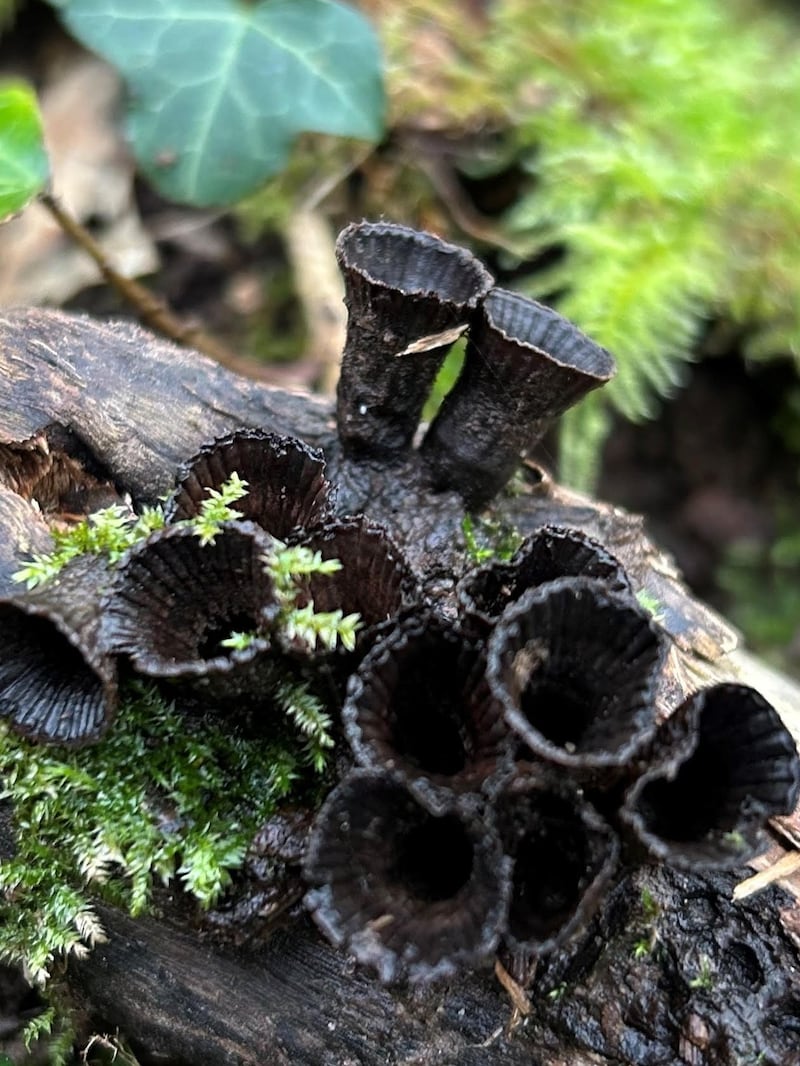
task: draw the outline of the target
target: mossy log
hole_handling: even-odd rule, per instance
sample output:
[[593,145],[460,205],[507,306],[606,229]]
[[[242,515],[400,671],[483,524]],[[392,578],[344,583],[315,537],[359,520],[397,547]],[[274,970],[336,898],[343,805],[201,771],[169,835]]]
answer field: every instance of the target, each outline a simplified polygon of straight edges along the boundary
[[[324,941],[302,913],[287,920],[267,937],[239,947],[217,942],[182,900],[164,894],[158,916],[135,920],[109,907],[100,908],[110,941],[68,969],[68,982],[90,1030],[124,1033],[142,1064],[274,1064],[344,1066],[506,1063],[593,1064],[800,1064],[800,922],[796,900],[800,886],[788,882],[736,903],[731,890],[749,871],[697,877],[658,867],[639,867],[623,878],[600,915],[577,941],[541,962],[529,985],[530,1012],[519,1013],[492,972],[475,973],[422,988],[384,987]],[[446,599],[466,565],[462,529],[464,503],[456,493],[432,493],[418,449],[391,460],[350,459],[340,450],[332,408],[327,403],[249,382],[126,323],[104,324],[55,312],[23,310],[0,315],[0,505],[11,533],[0,547],[0,589],[10,589],[10,575],[28,553],[47,544],[47,519],[127,494],[135,501],[152,501],[170,489],[177,467],[205,441],[246,425],[294,435],[324,450],[342,514],[363,511],[387,525],[431,595]],[[672,655],[658,709],[666,716],[683,693],[709,680],[736,678],[757,686],[775,704],[794,736],[800,738],[800,690],[737,648],[737,635],[726,622],[688,595],[671,561],[646,538],[641,519],[561,488],[535,467],[526,465],[518,492],[494,500],[493,515],[524,533],[550,521],[587,530],[623,561],[635,586],[659,600],[664,627],[672,638]],[[773,828],[773,848],[761,865],[781,857],[800,836],[797,812]],[[641,914],[644,887],[656,903],[657,918]],[[634,950],[644,937],[649,950]]]

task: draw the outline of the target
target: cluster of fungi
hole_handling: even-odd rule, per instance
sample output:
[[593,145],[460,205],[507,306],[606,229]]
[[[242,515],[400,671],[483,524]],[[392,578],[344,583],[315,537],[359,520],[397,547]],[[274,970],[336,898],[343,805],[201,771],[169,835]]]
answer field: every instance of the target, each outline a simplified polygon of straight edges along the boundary
[[[300,440],[249,427],[207,444],[179,471],[165,526],[131,548],[112,569],[96,557],[77,557],[42,588],[5,595],[0,602],[0,712],[17,731],[37,741],[73,746],[99,741],[115,716],[121,670],[156,679],[181,700],[266,732],[275,722],[269,683],[277,659],[320,679],[340,713],[339,779],[316,815],[300,859],[307,908],[326,935],[388,981],[424,981],[483,964],[501,951],[515,972],[565,941],[591,917],[624,865],[651,859],[694,870],[736,867],[752,856],[767,818],[793,810],[800,786],[800,763],[791,736],[765,698],[743,684],[719,684],[689,695],[666,718],[656,712],[668,638],[636,596],[623,566],[599,542],[574,529],[545,524],[527,537],[511,560],[470,567],[442,593],[374,516],[348,513],[354,470],[370,468],[386,478],[400,477],[412,452],[428,493],[456,493],[463,508],[478,512],[504,488],[524,454],[561,413],[615,372],[612,358],[554,310],[499,287],[473,255],[424,233],[385,223],[360,223],[342,232],[336,249],[345,279],[349,322],[336,411],[342,483],[327,479],[324,455]],[[359,613],[363,623],[354,648],[318,653],[275,632],[279,599],[262,561],[275,537],[341,561],[339,573],[309,580],[301,594],[318,609]],[[225,523],[213,544],[202,545],[185,523],[235,471],[249,485],[241,519]],[[449,346],[468,330],[464,369],[419,441],[421,411]],[[248,647],[230,651],[220,640],[236,629],[257,634]]]

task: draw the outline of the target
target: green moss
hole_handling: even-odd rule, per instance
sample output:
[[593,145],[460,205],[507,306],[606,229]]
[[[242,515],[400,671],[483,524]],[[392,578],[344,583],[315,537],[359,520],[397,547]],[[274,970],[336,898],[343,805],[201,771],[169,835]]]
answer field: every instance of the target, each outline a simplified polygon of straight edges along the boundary
[[467,514],[462,520],[461,527],[464,539],[466,555],[474,564],[480,564],[495,560],[502,562],[510,560],[521,544],[523,539],[517,529],[508,524],[486,517]]
[[21,964],[32,983],[44,984],[58,956],[85,953],[105,936],[92,904],[97,897],[108,899],[137,915],[147,910],[152,902],[154,883],[176,881],[204,907],[213,903],[230,882],[231,871],[240,865],[254,831],[299,782],[304,754],[285,734],[266,740],[246,740],[232,733],[224,720],[195,722],[158,697],[154,689],[139,686],[124,703],[109,736],[96,746],[75,752],[33,746],[0,727],[0,778],[14,811],[18,848],[14,857],[0,864],[0,957]]
[[695,977],[688,982],[689,989],[709,992],[713,991],[715,983],[713,970],[709,958],[701,955],[698,971]]

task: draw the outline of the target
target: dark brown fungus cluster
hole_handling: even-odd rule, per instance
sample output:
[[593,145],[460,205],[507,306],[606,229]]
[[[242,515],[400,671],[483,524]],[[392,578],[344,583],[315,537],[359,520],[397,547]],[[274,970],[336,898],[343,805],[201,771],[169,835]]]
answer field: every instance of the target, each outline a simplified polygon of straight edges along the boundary
[[[248,428],[208,444],[183,469],[167,511],[168,525],[128,550],[113,572],[96,559],[73,561],[50,586],[0,599],[0,712],[17,730],[37,739],[76,744],[97,740],[115,711],[118,657],[147,677],[182,681],[197,699],[229,705],[268,699],[271,656],[311,678],[315,665],[350,673],[342,718],[353,756],[313,823],[303,864],[307,905],[323,932],[386,980],[425,981],[489,962],[500,946],[514,960],[535,958],[562,944],[590,919],[614,877],[621,850],[693,869],[735,865],[750,855],[766,818],[791,812],[800,791],[800,763],[790,735],[765,699],[741,685],[719,685],[692,696],[659,728],[655,708],[667,637],[638,603],[623,568],[600,544],[573,530],[547,526],[530,535],[511,561],[475,569],[457,585],[457,604],[423,601],[415,575],[383,528],[363,516],[337,516],[321,453],[294,439]],[[336,245],[350,317],[337,404],[341,486],[368,466],[387,477],[421,470],[419,485],[458,492],[470,508],[483,505],[505,485],[519,459],[555,417],[614,373],[613,358],[550,308],[498,288],[473,256],[430,235],[382,222],[348,226]],[[276,538],[341,561],[342,569],[299,586],[295,607],[360,615],[363,624],[353,653],[315,657],[275,628],[283,606],[263,557],[274,556]],[[468,329],[465,367],[414,455],[411,451],[423,405],[447,347]],[[193,521],[234,472],[248,484],[240,520],[223,523],[212,543],[202,544]],[[236,651],[226,638],[241,630],[256,638]]]
[[[639,604],[624,569],[603,546],[578,531],[548,526],[529,536],[509,563],[494,563],[470,572],[457,586],[457,620],[446,622],[432,612],[406,613],[379,639],[350,678],[343,713],[346,734],[359,767],[332,793],[316,821],[306,862],[307,904],[322,930],[386,979],[424,980],[488,960],[499,942],[514,964],[553,950],[591,918],[615,876],[622,844],[691,865],[698,856],[697,834],[711,862],[727,862],[734,834],[792,808],[797,798],[798,758],[789,734],[762,700],[754,725],[735,724],[727,713],[681,709],[670,732],[657,730],[656,701],[667,652],[666,636]],[[469,257],[431,237],[393,226],[367,223],[347,228],[338,244],[349,309],[348,339],[338,398],[338,429],[345,450],[352,459],[385,460],[410,449],[420,410],[444,347],[468,323],[468,343],[462,373],[423,439],[417,455],[433,489],[457,490],[470,508],[483,505],[505,485],[519,459],[556,417],[615,373],[612,357],[554,311],[515,293],[490,288]],[[487,880],[476,839],[497,855],[497,829],[503,856]],[[741,735],[762,739],[766,747],[745,753]],[[717,706],[713,690],[686,706]],[[707,806],[697,794],[706,778],[712,791]],[[474,899],[465,925],[466,888]]]
[[493,285],[492,277],[473,255],[432,235],[390,223],[362,223],[348,226],[338,237],[337,257],[344,279],[349,321],[338,390],[337,417],[339,436],[348,453],[391,456],[409,449],[433,381],[451,344],[464,332],[477,305]]
[[116,659],[102,646],[99,631],[101,614],[99,604],[102,588],[108,576],[104,566],[96,557],[75,558],[45,587],[0,598],[0,713],[16,732],[35,740],[74,746],[94,742],[107,730],[116,710],[118,698]]
[[179,472],[177,487],[166,509],[167,520],[173,522],[197,517],[210,489],[217,491],[234,474],[247,483],[248,493],[235,507],[244,517],[260,525],[276,538],[286,541],[332,517],[331,486],[325,476],[325,464],[321,453],[296,439],[256,429],[238,431],[205,445]]
[[394,224],[364,222],[348,226],[339,236],[336,255],[344,278],[348,323],[337,401],[338,433],[346,454],[352,458],[385,459],[402,455],[410,450],[424,405],[447,350],[462,333],[469,331],[465,361],[460,375],[422,441],[419,454],[428,482],[436,490],[456,490],[473,509],[484,505],[507,483],[525,452],[535,445],[552,422],[591,390],[606,383],[616,371],[613,358],[556,311],[518,293],[493,287],[493,278],[473,255],[432,235]]
[[[314,826],[304,873],[312,887],[305,901],[324,933],[386,979],[426,980],[450,973],[455,965],[487,963],[499,945],[514,973],[526,974],[531,960],[562,945],[592,917],[616,877],[622,844],[688,868],[723,866],[749,856],[756,832],[769,816],[790,812],[798,798],[800,767],[793,741],[773,710],[759,695],[735,685],[718,686],[692,696],[659,731],[656,727],[655,698],[666,639],[632,594],[622,571],[601,551],[586,560],[588,570],[599,555],[606,577],[562,576],[550,552],[554,540],[572,542],[564,560],[567,570],[578,538],[545,529],[537,537],[544,550],[540,568],[522,556],[536,585],[524,591],[522,577],[494,623],[484,618],[489,644],[472,623],[463,628],[425,612],[405,616],[373,647],[350,679],[343,715],[346,733],[359,766],[328,799]],[[494,881],[485,878],[473,840],[475,818],[497,864]],[[466,886],[473,897],[470,923],[463,925]],[[453,928],[459,929],[461,953],[454,951]],[[504,860],[496,861],[497,833]]]
[[[382,626],[417,596],[416,578],[382,527],[359,516],[333,520],[333,493],[321,454],[298,440],[248,428],[208,443],[180,470],[178,484],[166,510],[167,524],[132,546],[113,567],[100,554],[75,558],[53,578],[30,592],[19,589],[0,599],[0,631],[5,651],[0,663],[0,712],[17,731],[36,741],[78,745],[98,740],[116,710],[118,663],[124,660],[138,675],[179,684],[177,691],[188,705],[220,706],[230,713],[240,708],[249,726],[262,719],[269,726],[277,658],[281,669],[302,672],[320,661],[302,641],[303,664],[289,664],[284,653],[294,650],[276,625],[282,607],[267,562],[284,540],[305,543],[324,559],[338,558],[342,568],[333,574],[311,575],[298,590],[297,606],[361,616],[356,652],[365,654]],[[248,485],[246,494],[235,504],[241,518],[212,525],[208,537],[204,536],[204,506],[235,474]],[[230,640],[236,633],[247,635],[239,647]]]

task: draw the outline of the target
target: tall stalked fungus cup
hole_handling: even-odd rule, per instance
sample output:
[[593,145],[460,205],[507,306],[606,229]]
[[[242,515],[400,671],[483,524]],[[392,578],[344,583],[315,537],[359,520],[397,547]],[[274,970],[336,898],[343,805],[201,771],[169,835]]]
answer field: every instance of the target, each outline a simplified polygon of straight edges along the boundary
[[467,639],[459,630],[427,613],[406,617],[387,638],[376,644],[350,679],[343,714],[347,735],[358,761],[366,767],[391,769],[420,801],[436,814],[447,808],[454,795],[464,793],[494,794],[510,772],[509,733],[500,702],[493,696],[486,681],[484,647]]
[[474,616],[491,626],[507,607],[529,589],[562,577],[583,576],[602,580],[610,590],[631,593],[630,582],[621,563],[598,542],[579,530],[550,525],[541,527],[524,540],[510,561],[490,563],[473,569],[459,583],[456,590],[459,603],[468,616]]
[[494,281],[479,261],[465,250],[429,234],[395,224],[362,222],[348,226],[338,237],[336,253],[344,280],[348,319],[347,333],[337,397],[338,432],[345,451],[354,455],[391,456],[409,449],[425,402],[448,349],[466,327],[475,309]]
[[527,748],[541,759],[570,769],[577,779],[600,785],[615,782],[623,768],[629,767],[650,741],[655,730],[655,693],[666,650],[663,638],[633,597],[608,590],[601,582],[586,578],[563,578],[531,590],[505,611],[490,638],[487,675],[493,691],[503,704],[507,722]]
[[4,651],[0,660],[0,715],[8,720],[15,731],[37,741],[79,746],[98,740],[111,722],[118,703],[116,659],[103,648],[100,638],[100,593],[109,575],[104,561],[96,556],[83,556],[70,561],[56,576],[39,588],[0,599],[0,645]]
[[323,932],[338,946],[344,946],[362,963],[374,967],[384,983],[406,978],[414,983],[447,976],[464,967],[473,967],[488,961],[496,948],[507,911],[510,861],[504,857],[491,815],[483,804],[460,800],[438,817],[420,805],[392,775],[358,769],[350,774],[328,797],[316,820],[304,866],[305,879],[314,886],[306,895],[306,904]]
[[457,490],[472,508],[485,504],[508,482],[523,454],[537,443],[551,422],[593,389],[606,383],[616,371],[612,355],[585,336],[577,327],[551,309],[517,293],[497,288],[489,292],[471,326],[464,365],[454,388],[448,393],[421,446],[434,488]]
[[740,866],[758,849],[762,828],[769,817],[791,813],[797,804],[800,787],[800,763],[794,740],[771,705],[758,692],[741,684],[725,683],[702,690],[689,697],[660,728],[656,738],[656,757],[653,765],[631,788],[621,813],[622,821],[653,857],[684,869],[722,868]]
[[[241,696],[240,679],[247,689],[252,661],[269,647],[269,629],[279,610],[271,580],[261,558],[273,546],[270,536],[252,522],[223,523],[213,542],[204,544],[190,527],[174,526],[157,531],[125,553],[103,602],[102,637],[107,648],[128,657],[136,671],[150,677],[180,679],[235,700]],[[222,642],[237,632],[262,634],[245,649],[229,651]]]
[[531,787],[520,793],[510,792],[499,803],[498,822],[504,847],[513,860],[512,889],[504,943],[512,958],[543,955],[557,948],[583,927],[596,911],[616,872],[619,855],[619,840],[598,813],[579,795],[578,790]]
[[236,509],[244,518],[257,523],[278,539],[285,540],[321,523],[331,517],[331,486],[325,476],[325,463],[321,452],[292,437],[281,436],[261,429],[247,429],[235,432],[206,445],[179,471],[177,487],[166,509],[168,521],[176,521],[194,518],[200,513],[202,505],[209,497],[209,490],[218,491],[234,473],[247,483],[247,494],[236,503]]

